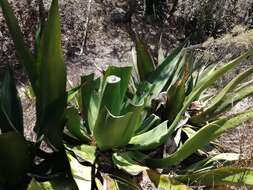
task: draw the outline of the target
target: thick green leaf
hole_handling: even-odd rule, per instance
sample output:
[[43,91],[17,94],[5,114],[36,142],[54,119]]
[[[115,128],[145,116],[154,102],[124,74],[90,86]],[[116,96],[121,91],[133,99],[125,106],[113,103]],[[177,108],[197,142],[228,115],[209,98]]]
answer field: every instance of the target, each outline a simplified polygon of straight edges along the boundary
[[109,110],[108,111],[117,116],[120,115],[121,105],[121,78],[120,78],[115,75],[111,75],[107,77],[106,76],[104,90],[102,97],[101,104],[101,108],[105,107]]
[[8,132],[0,135],[0,150],[1,154],[0,159],[0,185],[4,186],[6,190],[7,189],[18,189],[18,187],[20,187],[27,177],[27,174],[31,168],[31,167],[33,163],[33,154],[30,145],[25,140],[23,136],[17,133],[13,132]]
[[217,108],[213,114],[215,116],[234,106],[236,103],[245,98],[249,96],[253,95],[253,86],[247,86],[245,87],[240,89],[240,90],[233,92],[230,93],[226,95],[219,106]]
[[75,181],[69,177],[59,177],[52,179],[53,180],[43,182],[39,182],[34,179],[32,179],[27,189],[28,190],[79,190],[76,184],[75,185]]
[[251,120],[253,117],[253,108],[242,113],[237,114],[232,116],[224,117],[205,126],[198,131],[181,146],[176,152],[165,158],[159,159],[147,159],[147,162],[150,166],[155,167],[167,167],[178,164],[179,163],[195,152],[203,147],[223,133],[238,126],[240,124],[247,121]]
[[136,49],[137,61],[137,65],[139,77],[141,80],[142,81],[146,80],[149,76],[155,69],[154,61],[153,60],[152,56],[148,50],[140,39],[136,33]]
[[24,65],[25,67],[31,83],[34,89],[35,93],[37,92],[37,78],[38,80],[36,64],[32,55],[26,45],[21,31],[16,18],[7,0],[0,0],[0,6],[2,7],[3,13],[4,16],[6,21],[17,52],[20,63]]
[[160,122],[160,118],[154,114],[151,114],[150,116],[143,121],[139,129],[137,129],[136,133],[137,135],[140,134],[144,133],[151,129],[152,129],[157,126]]
[[186,94],[185,89],[185,87],[186,79],[181,79],[183,80],[180,80],[173,86],[172,87],[168,92],[167,97],[167,103],[165,113],[166,115],[163,117],[167,118],[170,124],[173,122],[175,117],[182,107],[185,99]]
[[176,127],[182,116],[190,105],[203,91],[209,87],[218,79],[227,72],[233,68],[248,57],[253,54],[253,49],[250,49],[245,53],[221,67],[216,70],[212,70],[205,75],[196,85],[192,91],[186,99],[184,103],[184,105],[169,128],[168,132],[168,136],[171,136],[174,131],[175,131]]
[[100,80],[99,78],[95,80],[94,78],[94,74],[89,74],[91,75],[82,76],[81,79],[81,89],[82,109],[82,113],[85,121],[88,122],[89,128],[91,133],[93,133],[93,128],[94,128],[97,117],[99,110],[101,99],[99,94]]
[[198,115],[191,118],[191,122],[195,123],[199,123],[204,122],[210,117],[217,108],[218,107],[219,107],[221,103],[229,92],[232,90],[246,78],[253,74],[253,68],[252,68],[242,73],[236,77],[231,81],[216,95],[208,102],[208,107],[202,112]]
[[83,189],[89,189],[91,188],[91,184],[92,176],[91,177],[92,168],[88,166],[81,165],[70,153],[67,153],[67,155],[69,162],[71,170],[72,175],[78,187],[78,189],[82,190]]
[[67,100],[66,85],[66,70],[63,58],[63,53],[61,47],[61,39],[60,20],[58,8],[58,0],[53,0],[51,6],[49,13],[48,21],[44,31],[42,35],[40,51],[39,78],[39,92],[37,108],[39,122],[38,120],[35,130],[37,133],[39,139],[44,134],[46,139],[52,147],[57,149],[62,148],[62,132],[64,125],[64,116],[66,105]]
[[78,94],[81,87],[81,85],[78,86],[73,88],[67,92],[68,96],[67,98],[67,102],[70,103]]
[[105,189],[112,190],[137,190],[141,189],[133,182],[133,180],[126,179],[122,178],[119,176],[111,176],[111,177],[108,175],[104,177],[105,183]]
[[212,168],[216,167],[215,163],[223,164],[223,165],[228,162],[237,161],[240,159],[240,154],[234,153],[221,153],[213,156],[211,156],[192,165],[186,168],[184,172],[187,171],[187,173],[194,173],[199,172],[204,170],[208,170]]
[[125,94],[127,90],[129,82],[131,75],[132,67],[121,67],[109,66],[106,71],[104,77],[106,78],[111,75],[114,75],[120,78],[120,106],[125,96]]
[[74,147],[69,146],[65,145],[69,151],[75,152],[74,153],[76,157],[81,159],[82,161],[86,161],[92,164],[94,164],[96,157],[96,147],[87,145],[74,146]]
[[174,177],[178,180],[188,184],[193,185],[202,186],[202,185],[211,187],[221,185],[245,186],[253,187],[253,171],[252,169],[244,168],[226,167],[222,167],[217,169],[209,170],[201,172],[194,174],[178,176]]
[[160,174],[157,173],[151,170],[148,170],[146,175],[147,175],[154,184],[156,188],[160,189],[177,190],[190,190],[191,188],[181,182],[176,180],[175,178]]
[[102,108],[100,111],[99,115],[94,128],[94,134],[98,146],[101,150],[105,150],[113,148],[120,147],[127,145],[129,141],[132,137],[137,128],[141,127],[140,126],[141,115],[142,105],[140,106],[133,106],[133,110],[122,116],[115,116],[110,113],[106,108]]
[[137,175],[144,171],[148,169],[147,167],[143,166],[142,166],[131,158],[133,157],[131,156],[132,152],[127,152],[125,153],[114,153],[112,157],[113,162],[119,169],[123,170],[132,175]]
[[129,148],[133,150],[148,150],[153,149],[161,145],[166,137],[167,137],[167,121],[164,122],[145,133],[137,135],[131,138],[131,139],[129,143],[130,147]]
[[79,115],[78,110],[73,107],[71,107],[66,110],[67,128],[70,133],[79,140],[85,143],[90,142],[91,140],[87,133],[84,129],[83,125],[81,123],[81,119]]
[[148,81],[153,84],[154,84],[154,88],[152,91],[154,94],[154,96],[157,96],[168,83],[170,81],[171,81],[179,62],[180,62],[185,44],[184,44],[173,50],[173,51],[156,69],[156,70],[149,75]]
[[9,67],[8,69],[5,74],[5,75],[0,92],[0,120],[1,124],[0,128],[2,132],[15,131],[21,133],[19,134],[23,134],[23,115],[21,102],[16,88],[15,81],[13,75],[13,73]]

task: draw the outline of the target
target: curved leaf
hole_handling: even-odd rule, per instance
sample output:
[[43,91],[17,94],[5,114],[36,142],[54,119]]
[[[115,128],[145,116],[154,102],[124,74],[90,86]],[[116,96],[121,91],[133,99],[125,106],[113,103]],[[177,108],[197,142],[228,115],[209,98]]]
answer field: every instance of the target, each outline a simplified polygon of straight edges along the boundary
[[152,158],[147,159],[147,164],[153,167],[160,167],[162,168],[167,167],[178,164],[179,163],[185,159],[193,153],[199,149],[200,149],[216,138],[220,135],[228,130],[232,129],[236,127],[240,124],[247,121],[251,120],[253,117],[253,108],[242,113],[227,117],[224,117],[205,126],[198,131],[181,146],[176,152],[165,158],[159,159],[150,159]]
[[96,147],[94,146],[85,145],[75,146],[73,147],[65,145],[69,151],[75,152],[74,153],[76,157],[81,159],[82,161],[86,161],[92,164],[94,164],[96,157]]
[[166,121],[164,122],[150,130],[144,133],[132,137],[129,143],[130,146],[129,149],[134,150],[148,150],[153,149],[161,145],[166,137],[167,137],[167,125],[168,121]]
[[136,47],[137,63],[138,73],[141,80],[142,81],[146,80],[149,76],[149,74],[153,72],[155,69],[154,61],[153,60],[152,56],[148,50],[145,46],[140,39],[136,33]]
[[181,182],[176,180],[175,178],[160,174],[157,173],[151,170],[148,170],[146,175],[147,175],[154,184],[156,188],[161,189],[178,190],[190,190],[191,188]]
[[66,115],[67,123],[66,123],[68,131],[75,137],[79,140],[83,142],[90,142],[91,140],[87,133],[86,132],[83,128],[82,124],[81,123],[81,119],[79,115],[78,110],[73,107],[66,109]]
[[127,145],[129,141],[133,135],[136,130],[140,126],[141,114],[142,106],[134,106],[133,110],[122,116],[115,116],[110,113],[106,108],[102,108],[100,111],[99,115],[94,128],[94,134],[98,146],[101,150],[105,150],[113,148],[121,147]]
[[220,105],[220,104],[224,99],[225,96],[226,98],[227,93],[231,91],[232,90],[246,78],[253,74],[253,68],[252,68],[242,73],[236,77],[231,81],[216,95],[208,102],[208,107],[202,112],[198,115],[191,118],[191,122],[195,123],[199,123],[207,121],[210,116]]
[[112,155],[112,159],[114,164],[115,165],[120,169],[121,169],[132,175],[137,175],[144,171],[148,169],[147,167],[143,166],[142,166],[131,158],[133,157],[131,156],[132,152],[127,152],[125,153],[115,153]]
[[243,168],[227,167],[223,167],[221,168],[199,172],[195,174],[186,175],[178,176],[174,177],[178,180],[191,185],[195,185],[202,186],[202,185],[212,187],[220,185],[225,185],[242,186],[246,186],[253,187],[253,169]]
[[203,91],[209,87],[218,79],[224,74],[228,71],[230,70],[247,58],[253,54],[253,49],[250,49],[245,53],[233,60],[221,67],[216,70],[212,70],[201,79],[196,85],[192,91],[187,97],[182,108],[178,114],[177,115],[173,122],[170,126],[168,130],[168,136],[171,136],[174,131],[175,131],[176,127],[182,116],[190,105]]
[[38,114],[38,122],[35,129],[39,139],[45,133],[45,137],[53,147],[57,149],[62,148],[62,132],[64,125],[64,114],[66,106],[67,101],[66,84],[66,70],[63,58],[63,53],[61,47],[61,39],[60,20],[58,8],[58,0],[52,0],[51,7],[49,13],[48,21],[44,31],[43,32],[41,40],[41,44],[39,57],[40,64],[39,65],[39,91],[37,108]]

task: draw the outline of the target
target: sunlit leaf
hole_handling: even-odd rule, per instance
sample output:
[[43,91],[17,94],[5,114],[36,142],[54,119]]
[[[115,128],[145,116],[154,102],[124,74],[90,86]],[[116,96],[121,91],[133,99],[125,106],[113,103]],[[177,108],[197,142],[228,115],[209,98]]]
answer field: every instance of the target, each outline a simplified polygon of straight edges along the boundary
[[202,185],[212,187],[219,185],[225,185],[242,186],[246,186],[253,187],[253,170],[245,168],[226,167],[222,167],[217,169],[209,170],[188,175],[176,176],[176,179],[185,183],[187,183],[191,185],[196,185],[200,186]]
[[78,187],[78,189],[90,189],[91,187],[91,179],[92,181],[91,170],[92,170],[90,166],[85,166],[80,164],[71,154],[67,153],[67,155],[69,162],[72,175]]
[[27,189],[28,190],[79,190],[73,179],[70,178],[72,177],[57,177],[59,178],[55,178],[49,181],[41,182],[39,182],[34,179],[32,179]]
[[140,124],[142,106],[133,106],[133,110],[124,115],[120,116],[116,116],[112,115],[106,108],[101,109],[94,129],[94,133],[98,147],[102,150],[110,149],[112,148],[121,147],[127,145],[137,128],[139,128]]
[[179,181],[178,182],[175,178],[160,174],[157,173],[151,170],[148,170],[146,174],[154,184],[156,188],[162,189],[177,190],[189,190],[192,189],[188,186]]
[[251,120],[253,117],[253,110],[251,109],[250,109],[246,111],[232,116],[224,117],[207,125],[203,127],[199,130],[180,147],[176,152],[165,158],[159,159],[148,159],[147,162],[150,166],[155,167],[166,167],[178,164],[179,163],[190,155],[203,147],[226,131],[232,129],[236,127],[240,124],[247,121]]
[[96,148],[95,146],[83,145],[85,144],[78,146],[73,146],[75,147],[65,145],[68,149],[70,151],[74,152],[75,155],[83,161],[86,161],[92,164],[94,164],[96,157]]
[[135,161],[133,160],[131,156],[132,152],[128,152],[124,153],[114,153],[112,157],[113,162],[118,168],[123,170],[133,175],[137,175],[144,171],[148,169],[147,167],[141,165]]
[[201,79],[196,85],[192,91],[187,97],[182,108],[178,113],[176,117],[171,125],[168,130],[168,136],[171,136],[174,131],[175,131],[176,127],[182,116],[190,105],[202,92],[213,84],[213,83],[227,72],[233,68],[248,57],[253,54],[253,49],[250,49],[245,53],[221,67],[215,70],[212,70]]
[[232,81],[231,81],[216,95],[208,102],[208,105],[206,109],[198,115],[191,118],[191,121],[195,123],[200,123],[208,120],[208,119],[217,108],[218,107],[220,106],[221,102],[223,102],[224,98],[227,94],[229,92],[232,90],[246,78],[253,74],[253,68],[251,68],[235,77]]
[[132,137],[129,143],[130,147],[128,148],[135,150],[148,150],[153,149],[161,145],[166,137],[167,137],[167,121],[164,122],[150,130],[144,133]]

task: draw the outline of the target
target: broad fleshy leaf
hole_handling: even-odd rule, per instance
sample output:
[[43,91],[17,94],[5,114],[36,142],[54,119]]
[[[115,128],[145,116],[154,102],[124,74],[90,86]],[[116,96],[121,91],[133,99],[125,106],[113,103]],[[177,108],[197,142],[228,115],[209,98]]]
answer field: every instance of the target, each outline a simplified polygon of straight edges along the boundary
[[161,145],[166,137],[167,137],[167,121],[165,121],[152,129],[144,133],[132,137],[129,143],[130,146],[128,147],[132,150],[148,150],[153,149]]
[[150,53],[146,47],[145,46],[140,39],[136,33],[136,47],[137,63],[138,73],[141,81],[147,80],[147,79],[151,73],[155,70],[155,67],[153,59]]
[[65,145],[69,151],[72,151],[79,160],[79,157],[81,162],[81,160],[83,161],[90,162],[88,163],[94,164],[96,157],[96,148],[95,146],[83,145],[85,144],[78,146],[71,147],[73,146],[71,146]]
[[128,86],[131,75],[132,67],[121,67],[109,66],[106,71],[104,77],[105,78],[106,78],[111,75],[114,75],[120,78],[120,105],[121,105],[125,96]]
[[132,175],[137,175],[144,171],[148,169],[148,167],[143,166],[132,159],[132,152],[128,152],[124,153],[114,153],[112,156],[113,163],[120,169],[123,170]]
[[97,117],[99,111],[101,100],[101,98],[99,94],[100,83],[100,79],[94,79],[94,74],[89,74],[91,75],[82,76],[81,79],[81,95],[82,113],[84,118],[83,118],[88,124],[90,131],[90,133],[93,133],[93,128],[94,128]]
[[121,147],[127,145],[136,130],[140,126],[141,114],[142,106],[133,106],[133,107],[132,111],[127,113],[127,114],[120,116],[115,116],[110,113],[105,107],[101,109],[97,119],[96,124],[94,128],[94,134],[98,146],[101,150],[105,150],[113,148]]
[[78,110],[73,107],[71,107],[66,110],[66,119],[67,119],[66,123],[68,131],[75,137],[79,140],[85,143],[90,142],[91,140],[84,128],[84,127],[81,122],[81,117],[79,115]]
[[90,189],[91,187],[92,174],[91,176],[92,168],[90,166],[86,166],[82,165],[69,153],[67,153],[67,155],[69,162],[71,171],[73,178],[75,181],[78,187],[78,189]]
[[66,82],[66,70],[63,58],[63,53],[61,47],[61,40],[60,19],[58,7],[58,0],[53,0],[50,8],[48,20],[42,35],[40,51],[39,58],[40,63],[39,66],[39,91],[37,108],[38,116],[38,121],[35,130],[37,133],[39,139],[44,134],[46,139],[52,147],[57,149],[62,148],[62,132],[64,125],[64,115],[67,101]]
[[147,175],[154,184],[156,188],[161,189],[178,190],[189,190],[192,189],[188,186],[179,181],[178,182],[175,178],[160,174],[157,173],[151,170],[148,170],[147,173],[143,173],[146,175]]
[[57,177],[59,178],[55,178],[49,181],[41,182],[39,182],[34,179],[32,179],[27,189],[28,190],[79,190],[73,179],[70,178],[72,177]]

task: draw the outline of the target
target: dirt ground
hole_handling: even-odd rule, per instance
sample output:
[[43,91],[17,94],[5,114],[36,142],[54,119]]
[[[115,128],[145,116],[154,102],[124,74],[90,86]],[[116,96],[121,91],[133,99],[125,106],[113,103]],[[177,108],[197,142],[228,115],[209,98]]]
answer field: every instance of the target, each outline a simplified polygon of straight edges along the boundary
[[[78,83],[80,74],[94,72],[99,75],[101,70],[105,69],[107,65],[125,65],[130,64],[129,59],[133,45],[130,32],[135,31],[140,34],[141,38],[146,41],[153,54],[157,55],[157,50],[160,46],[168,53],[174,47],[186,38],[189,34],[193,34],[192,43],[196,56],[200,56],[204,55],[203,64],[214,64],[224,62],[235,57],[253,45],[253,1],[251,0],[221,0],[217,1],[207,0],[179,0],[175,7],[172,0],[168,0],[164,22],[152,20],[143,16],[143,0],[138,0],[130,20],[124,19],[130,10],[129,0],[60,0],[60,8],[62,28],[62,41],[68,72],[68,77],[69,83]],[[17,61],[14,49],[0,9],[0,80],[4,68],[6,64],[11,64],[15,69],[18,81],[20,93],[22,97],[26,129],[26,134],[30,139],[34,139],[34,135],[31,130],[35,120],[33,101],[26,96],[27,88],[26,77],[21,66]],[[248,123],[222,136],[220,139],[223,151],[241,152],[249,158],[253,158],[253,123]],[[33,38],[38,22],[39,14],[39,10],[35,0],[11,0],[16,15],[17,15],[27,42],[30,48],[33,48]],[[240,71],[253,66],[252,59],[243,63],[229,75],[223,77],[219,83],[217,83],[217,88],[220,88]],[[239,111],[253,105],[252,96],[233,108],[233,112]],[[44,0],[46,13],[48,11],[50,0]]]

